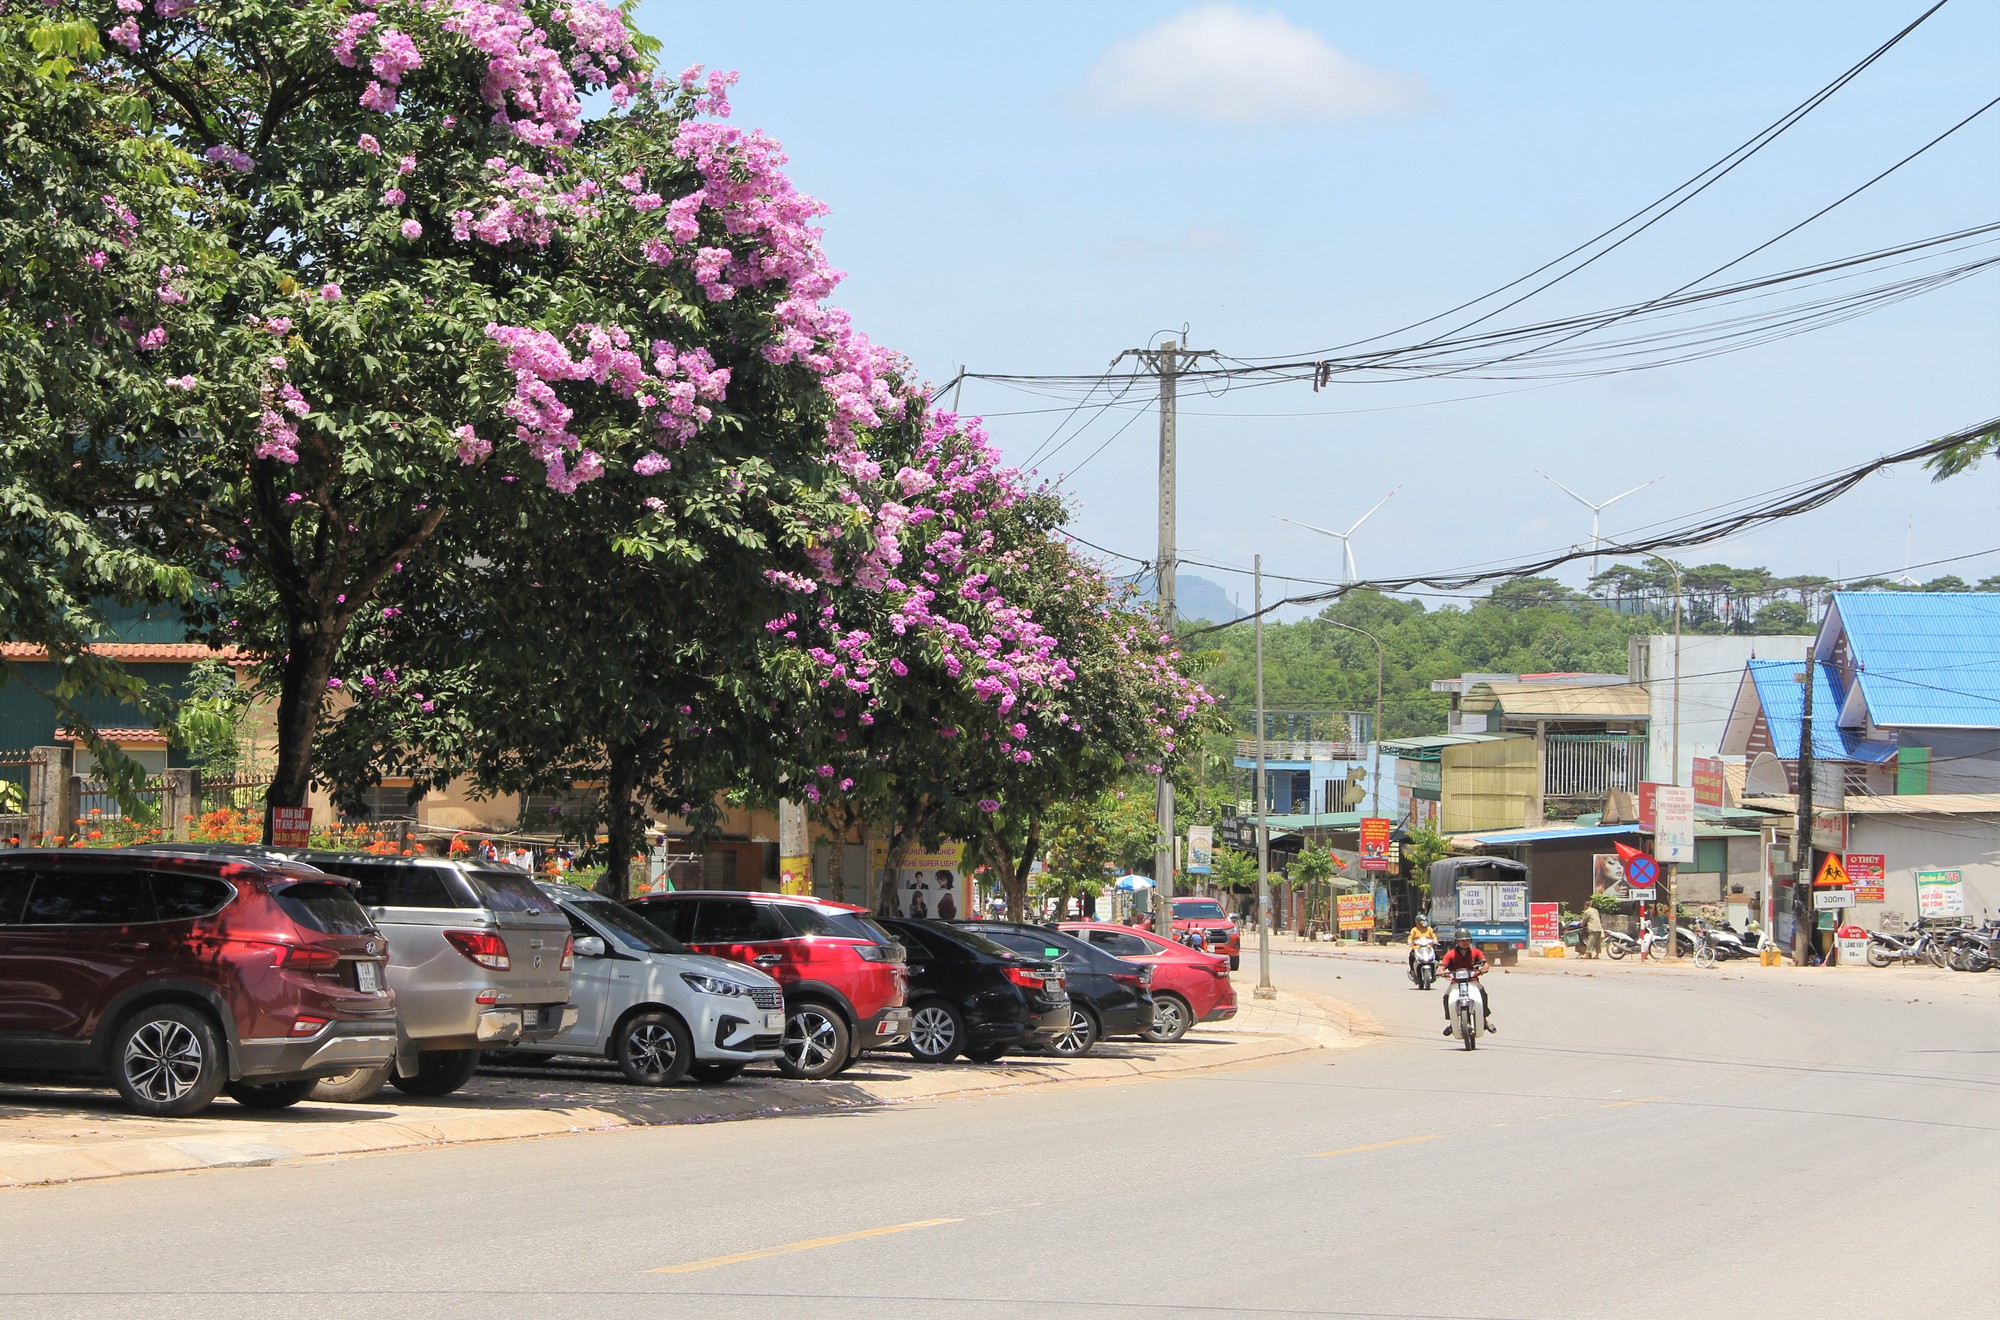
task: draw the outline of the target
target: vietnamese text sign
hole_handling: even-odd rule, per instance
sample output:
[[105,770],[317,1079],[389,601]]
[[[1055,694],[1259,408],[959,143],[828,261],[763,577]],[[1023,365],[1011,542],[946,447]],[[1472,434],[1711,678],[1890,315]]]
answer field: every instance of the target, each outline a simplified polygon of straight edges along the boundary
[[1845,812],[1816,810],[1813,814],[1812,827],[1812,846],[1828,852],[1846,852],[1848,836],[1848,818]]
[[1639,787],[1637,798],[1637,823],[1641,831],[1649,833],[1654,832],[1656,821],[1656,792],[1662,785],[1648,781],[1642,781]]
[[1343,894],[1338,897],[1338,925],[1340,930],[1366,930],[1373,928],[1375,912],[1372,896],[1367,894]]
[[1691,863],[1695,860],[1693,799],[1692,790],[1684,786],[1658,785],[1654,792],[1654,859],[1661,862]]
[[1692,788],[1695,805],[1718,808],[1726,806],[1727,783],[1725,765],[1721,759],[1695,757],[1692,762]]
[[1494,886],[1495,898],[1493,920],[1500,922],[1523,922],[1529,920],[1528,885],[1515,883],[1499,883]]
[[1919,918],[1965,916],[1964,890],[1962,871],[1953,870],[1921,870],[1914,873],[1917,890]]
[[1361,870],[1368,872],[1387,872],[1393,868],[1389,857],[1393,822],[1387,818],[1369,817],[1360,821],[1359,843]]
[[1212,870],[1213,848],[1213,828],[1209,826],[1189,826],[1187,834],[1187,860],[1186,871],[1190,874],[1210,874]]
[[1483,883],[1460,884],[1458,892],[1458,917],[1460,921],[1487,921],[1491,919],[1490,887]]
[[1530,907],[1530,943],[1539,946],[1552,946],[1561,944],[1560,907],[1559,903],[1532,903]]
[[271,807],[271,844],[275,847],[310,847],[310,838],[312,811],[311,807]]
[[1844,859],[1846,873],[1857,884],[1880,884],[1886,877],[1885,855],[1849,853]]

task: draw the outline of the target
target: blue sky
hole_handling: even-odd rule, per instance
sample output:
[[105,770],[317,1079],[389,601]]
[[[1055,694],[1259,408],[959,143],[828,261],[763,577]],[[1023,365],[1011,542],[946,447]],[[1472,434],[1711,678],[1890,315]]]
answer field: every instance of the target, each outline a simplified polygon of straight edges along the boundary
[[[992,372],[1094,373],[1121,350],[1190,326],[1194,344],[1244,356],[1304,353],[1397,328],[1521,275],[1678,184],[1801,100],[1921,12],[1921,3],[1380,3],[1207,5],[1128,3],[647,3],[637,19],[666,45],[665,61],[740,69],[735,121],[783,140],[797,184],[830,204],[826,243],[858,324],[941,383],[961,365]],[[1439,400],[1512,388],[1485,384],[1291,385],[1182,401],[1180,535],[1187,556],[1285,573],[1338,577],[1340,546],[1270,515],[1344,528],[1393,487],[1402,489],[1354,541],[1363,576],[1527,557],[1587,539],[1590,515],[1533,473],[1539,467],[1596,500],[1660,475],[1667,480],[1605,513],[1607,534],[1841,467],[2000,414],[2000,271],[1838,327],[1706,362],[1452,403]],[[1639,240],[1512,314],[1540,318],[1649,299],[1782,232],[2000,93],[2000,4],[1957,0],[1751,163]],[[1913,471],[1873,479],[1834,507],[1685,557],[1848,575],[1900,568],[1910,523],[1913,563],[2000,547],[2000,469],[1991,466],[1939,487]],[[2000,109],[1741,269],[1763,274],[2000,218]],[[1151,413],[1105,411],[1042,470],[1066,475],[1081,536],[1136,556],[1154,552],[1155,423]],[[1017,461],[1047,441],[1068,402],[974,381],[961,398]],[[2000,554],[1919,572],[2000,573]],[[1248,580],[1195,568],[1242,594]]]

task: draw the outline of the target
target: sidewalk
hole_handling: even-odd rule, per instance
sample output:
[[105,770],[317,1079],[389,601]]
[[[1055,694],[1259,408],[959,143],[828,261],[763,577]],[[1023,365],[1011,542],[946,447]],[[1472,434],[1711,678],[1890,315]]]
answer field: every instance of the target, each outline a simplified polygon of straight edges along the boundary
[[1349,1009],[1323,997],[1285,992],[1272,1001],[1253,999],[1254,978],[1237,976],[1240,1014],[1230,1021],[1197,1028],[1173,1046],[1123,1039],[1103,1042],[1084,1059],[1065,1061],[1033,1056],[981,1066],[961,1060],[942,1066],[917,1065],[905,1053],[871,1054],[836,1080],[818,1083],[786,1080],[771,1070],[751,1070],[728,1084],[650,1089],[627,1085],[608,1062],[583,1060],[483,1070],[465,1090],[439,1100],[413,1101],[390,1088],[382,1101],[356,1105],[306,1103],[273,1114],[241,1109],[225,1099],[191,1119],[157,1120],[129,1114],[111,1091],[0,1084],[0,1189],[135,1174],[268,1165],[304,1159],[642,1127],[873,1109],[1056,1084],[1119,1082],[1266,1063],[1312,1050],[1359,1044]]

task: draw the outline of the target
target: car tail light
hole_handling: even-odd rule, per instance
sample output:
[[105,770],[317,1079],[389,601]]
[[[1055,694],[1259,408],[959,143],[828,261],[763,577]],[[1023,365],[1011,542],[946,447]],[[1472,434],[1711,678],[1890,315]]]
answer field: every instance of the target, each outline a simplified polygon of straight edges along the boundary
[[1148,976],[1144,973],[1113,973],[1110,978],[1115,982],[1137,988],[1144,989],[1148,983]]
[[574,963],[574,938],[572,937],[566,940],[559,966],[561,971],[573,971]]
[[897,956],[900,946],[891,946],[867,942],[859,942],[852,946],[858,957],[863,961],[883,963],[904,961]]
[[290,1033],[295,1036],[311,1036],[327,1025],[328,1019],[314,1016],[300,1016],[295,1021]]
[[1149,965],[1142,969],[1140,974],[1142,986],[1150,991],[1154,981],[1154,968]]
[[1009,980],[1018,985],[1035,990],[1045,990],[1055,978],[1038,971],[1015,967],[1007,967],[1005,972]]
[[490,932],[467,931],[446,931],[443,936],[461,955],[482,966],[496,970],[507,970],[512,965],[503,940],[497,935]]
[[335,968],[340,963],[339,951],[316,945],[300,945],[278,944],[273,947],[273,966],[311,972]]
[[475,995],[475,1003],[484,1006],[492,1006],[498,1004],[501,997],[498,991],[488,990]]

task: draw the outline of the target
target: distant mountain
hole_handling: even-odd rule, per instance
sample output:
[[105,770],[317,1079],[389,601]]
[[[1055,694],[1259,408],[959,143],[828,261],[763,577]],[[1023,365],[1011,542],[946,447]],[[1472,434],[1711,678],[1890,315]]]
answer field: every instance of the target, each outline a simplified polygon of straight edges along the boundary
[[[1227,623],[1243,618],[1248,613],[1236,605],[1222,586],[1203,577],[1183,573],[1176,576],[1176,600],[1177,612],[1183,621],[1204,621],[1212,623]],[[1149,577],[1137,596],[1138,600],[1157,601],[1156,585]]]

